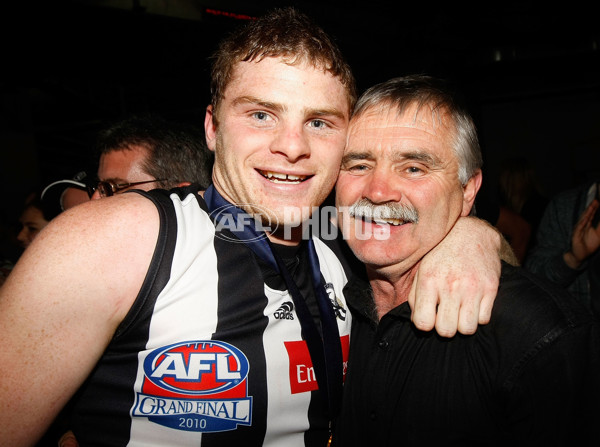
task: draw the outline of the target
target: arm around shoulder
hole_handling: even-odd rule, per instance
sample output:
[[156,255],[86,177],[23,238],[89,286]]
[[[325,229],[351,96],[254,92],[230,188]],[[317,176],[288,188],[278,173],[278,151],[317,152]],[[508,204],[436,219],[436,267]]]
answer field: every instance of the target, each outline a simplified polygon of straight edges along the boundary
[[501,257],[515,259],[509,245],[495,228],[483,220],[473,217],[461,217],[443,240],[422,259],[409,297],[414,323],[420,330],[431,330],[434,326],[439,334],[446,337],[453,337],[457,331],[463,334],[473,334],[478,324],[488,323],[498,288],[501,266]]
[[150,201],[136,194],[127,194],[84,204],[60,215],[43,230],[25,252],[0,291],[0,342],[4,348],[0,352],[0,373],[3,377],[0,389],[0,400],[6,404],[0,415],[3,441],[10,445],[31,445],[40,437],[56,415],[86,378],[103,352],[118,325],[127,313],[138,293],[151,260],[159,229],[158,212]]

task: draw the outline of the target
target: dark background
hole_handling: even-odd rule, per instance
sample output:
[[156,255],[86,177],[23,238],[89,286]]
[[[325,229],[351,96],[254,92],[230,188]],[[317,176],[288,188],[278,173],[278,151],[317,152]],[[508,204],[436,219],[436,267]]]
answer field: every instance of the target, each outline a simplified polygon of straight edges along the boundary
[[0,46],[1,73],[0,158],[1,217],[12,222],[30,188],[64,177],[69,177],[90,164],[89,147],[96,131],[107,122],[132,112],[159,111],[168,117],[202,125],[208,94],[208,57],[221,37],[247,17],[256,17],[272,7],[292,4],[310,15],[337,40],[356,75],[360,91],[373,84],[395,76],[418,72],[444,77],[455,82],[467,98],[478,125],[485,160],[484,175],[489,185],[485,194],[493,194],[501,161],[512,156],[524,156],[536,167],[542,189],[548,196],[598,174],[600,170],[600,25],[591,3],[511,1],[470,3],[454,1],[399,2],[372,0],[277,2],[273,1],[115,0],[47,1],[41,2],[16,1],[3,6]]

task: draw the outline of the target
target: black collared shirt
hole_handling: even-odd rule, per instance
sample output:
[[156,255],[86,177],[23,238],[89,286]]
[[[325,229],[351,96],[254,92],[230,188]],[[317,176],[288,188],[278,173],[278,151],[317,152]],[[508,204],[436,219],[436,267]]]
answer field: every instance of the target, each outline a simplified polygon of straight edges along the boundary
[[598,324],[577,301],[562,291],[520,269],[505,265],[490,324],[480,326],[473,336],[458,335],[450,339],[440,337],[434,332],[421,332],[410,322],[410,308],[406,302],[386,314],[378,324],[374,321],[370,286],[356,277],[346,285],[344,292],[353,315],[350,355],[344,391],[343,410],[333,439],[336,446],[421,446],[436,442],[443,446],[502,445],[600,445],[597,426],[600,420],[600,349]]

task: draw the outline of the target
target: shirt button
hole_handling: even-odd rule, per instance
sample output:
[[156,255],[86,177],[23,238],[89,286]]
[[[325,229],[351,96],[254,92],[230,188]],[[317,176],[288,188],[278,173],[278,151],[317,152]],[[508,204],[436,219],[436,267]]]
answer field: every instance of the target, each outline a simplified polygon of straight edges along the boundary
[[384,340],[379,341],[378,346],[380,349],[385,350],[389,347],[389,345],[388,341],[384,339]]

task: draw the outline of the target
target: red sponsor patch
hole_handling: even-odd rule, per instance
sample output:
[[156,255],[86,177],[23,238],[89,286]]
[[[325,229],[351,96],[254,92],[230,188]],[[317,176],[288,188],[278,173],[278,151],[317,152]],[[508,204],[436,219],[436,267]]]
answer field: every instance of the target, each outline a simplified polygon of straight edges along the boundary
[[[289,373],[291,393],[294,394],[312,391],[318,389],[318,386],[314,370],[307,345],[305,341],[302,340],[298,341],[284,342],[289,358]],[[349,335],[340,337],[344,366],[343,371],[345,380],[346,369],[348,359],[349,343]]]

